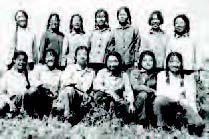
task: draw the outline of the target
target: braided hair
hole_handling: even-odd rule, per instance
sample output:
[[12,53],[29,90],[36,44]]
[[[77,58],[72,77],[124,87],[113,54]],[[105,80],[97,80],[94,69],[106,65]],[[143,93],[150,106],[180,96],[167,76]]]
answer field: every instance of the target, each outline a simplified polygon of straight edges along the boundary
[[183,65],[183,59],[181,54],[177,52],[172,52],[167,56],[166,61],[166,83],[169,84],[170,84],[170,74],[169,76],[170,67],[168,65],[169,61],[170,63],[171,57],[175,56],[179,59],[180,63],[180,68],[178,72],[179,72],[181,79],[180,86],[183,87],[184,85],[184,80]]

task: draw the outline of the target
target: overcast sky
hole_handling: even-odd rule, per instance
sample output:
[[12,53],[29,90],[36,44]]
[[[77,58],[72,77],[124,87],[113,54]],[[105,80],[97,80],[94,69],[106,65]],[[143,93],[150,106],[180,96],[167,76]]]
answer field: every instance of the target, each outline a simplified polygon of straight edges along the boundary
[[139,28],[142,36],[149,28],[147,22],[149,15],[153,10],[161,10],[164,16],[165,22],[162,28],[169,33],[173,31],[173,19],[177,14],[182,13],[187,14],[190,19],[191,23],[191,33],[195,38],[197,40],[199,53],[205,57],[209,52],[208,43],[209,45],[209,33],[208,29],[209,23],[209,0],[144,0],[0,0],[0,15],[1,19],[0,24],[0,66],[4,66],[3,62],[7,54],[9,45],[9,40],[13,34],[12,33],[15,27],[14,16],[15,12],[19,9],[23,9],[27,11],[29,15],[29,26],[37,36],[37,41],[39,46],[39,43],[41,34],[45,31],[48,17],[51,12],[56,12],[60,15],[61,19],[61,25],[60,30],[66,34],[69,30],[69,22],[71,14],[79,13],[83,16],[84,20],[84,28],[87,33],[94,28],[94,15],[95,11],[99,8],[104,8],[108,11],[110,19],[110,26],[113,28],[118,25],[116,14],[117,9],[121,6],[127,6],[130,8],[133,20],[133,24]]

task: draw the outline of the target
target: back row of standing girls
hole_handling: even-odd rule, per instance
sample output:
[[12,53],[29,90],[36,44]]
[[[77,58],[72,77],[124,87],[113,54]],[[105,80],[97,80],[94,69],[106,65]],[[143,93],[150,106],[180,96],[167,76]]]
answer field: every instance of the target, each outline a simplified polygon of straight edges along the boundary
[[[160,26],[163,24],[163,18],[161,12],[155,11],[152,13],[148,21],[151,28],[150,32],[140,37],[138,29],[131,25],[131,15],[128,7],[121,7],[116,14],[120,25],[117,29],[110,30],[108,22],[108,15],[106,11],[102,9],[98,10],[95,14],[95,28],[88,37],[83,30],[83,22],[80,15],[73,15],[70,21],[70,34],[65,36],[59,30],[59,26],[60,20],[58,14],[51,14],[48,22],[47,31],[42,35],[39,52],[35,46],[34,35],[28,30],[27,25],[28,17],[26,11],[17,11],[15,18],[17,22],[13,48],[11,54],[21,51],[27,52],[21,55],[28,55],[29,64],[28,68],[32,69],[34,65],[39,62],[44,63],[48,66],[48,70],[44,67],[39,76],[43,82],[42,85],[37,85],[42,91],[48,81],[53,84],[55,83],[55,77],[59,77],[57,72],[51,72],[53,57],[57,57],[59,67],[64,71],[64,67],[68,66],[62,74],[61,83],[60,95],[65,101],[65,110],[64,115],[70,116],[71,108],[77,109],[77,107],[71,106],[77,103],[81,96],[88,98],[85,93],[74,93],[77,92],[88,92],[93,81],[93,89],[96,95],[102,94],[101,99],[105,98],[103,95],[107,94],[114,98],[116,110],[119,116],[127,118],[127,112],[131,113],[136,110],[137,115],[137,119],[144,119],[145,106],[144,108],[145,99],[155,103],[149,103],[150,107],[154,109],[154,112],[157,117],[157,125],[161,127],[165,126],[163,112],[166,115],[169,109],[162,111],[167,106],[172,106],[176,110],[185,110],[190,125],[195,126],[203,126],[201,117],[198,114],[196,107],[196,91],[191,87],[195,87],[193,75],[187,71],[195,69],[196,57],[194,44],[189,35],[190,27],[188,18],[184,15],[178,15],[174,20],[174,36],[168,39],[167,35],[162,30]],[[6,77],[4,78],[7,83],[3,85],[3,90],[7,90],[13,88],[13,92],[23,88],[9,83],[15,79]],[[159,69],[163,69],[165,60],[166,70],[156,75],[155,66]],[[17,56],[13,58],[13,63],[18,67],[23,67],[22,64],[18,64]],[[50,88],[51,92],[58,92],[59,86]],[[156,95],[155,100],[150,98],[149,92]],[[94,69],[98,73],[94,79],[94,72],[86,66]],[[141,71],[130,69],[134,66],[138,66]],[[186,69],[187,73],[192,75],[189,77],[181,72]],[[29,81],[33,87],[32,80],[28,77],[27,82],[30,87]],[[124,91],[124,94],[119,93]],[[25,85],[25,82],[21,84]]]
[[[29,29],[27,24],[28,22],[28,16],[26,12],[22,10],[18,11],[15,16],[16,24],[16,30],[14,34],[13,45],[11,46],[8,60],[11,60],[15,50],[22,50],[26,52],[29,58],[29,62],[30,68],[33,68],[34,64],[38,63],[42,63],[48,49],[53,49],[59,56],[59,64],[62,69],[68,65],[74,63],[74,57],[75,51],[78,46],[86,46],[90,49],[89,66],[97,71],[104,67],[104,60],[107,53],[115,51],[119,53],[122,57],[123,65],[124,70],[125,70],[131,67],[136,63],[139,56],[142,51],[149,50],[153,52],[157,60],[157,68],[164,68],[165,57],[171,52],[179,52],[183,57],[185,70],[194,70],[196,61],[196,51],[194,43],[190,37],[189,34],[190,29],[189,20],[185,14],[176,16],[174,20],[174,35],[170,37],[161,29],[161,26],[164,22],[162,14],[160,11],[153,11],[149,17],[148,24],[152,27],[148,33],[140,35],[138,28],[132,26],[131,15],[128,7],[120,7],[117,12],[117,17],[120,27],[111,30],[109,26],[109,20],[107,11],[103,9],[97,10],[95,14],[95,29],[87,35],[83,28],[83,20],[80,14],[76,14],[71,17],[69,28],[70,33],[65,35],[59,30],[60,22],[59,14],[52,13],[48,19],[47,28],[43,34],[40,41],[40,47],[37,49],[35,36]],[[8,61],[9,64],[12,61]]]

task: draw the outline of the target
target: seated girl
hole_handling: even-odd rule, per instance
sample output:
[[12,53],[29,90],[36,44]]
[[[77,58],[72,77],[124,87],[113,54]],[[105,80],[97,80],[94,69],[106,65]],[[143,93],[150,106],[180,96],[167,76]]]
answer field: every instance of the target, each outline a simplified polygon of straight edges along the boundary
[[125,122],[129,122],[130,118],[130,113],[133,113],[135,109],[134,104],[134,99],[133,92],[130,85],[129,80],[127,73],[121,71],[122,64],[122,60],[120,54],[116,52],[112,52],[107,55],[105,62],[106,68],[103,69],[99,71],[94,81],[93,88],[95,91],[95,95],[97,95],[101,94],[100,101],[104,101],[101,99],[107,98],[105,102],[106,102],[106,107],[110,107],[110,104],[114,104],[114,109],[117,117],[122,118]]
[[177,114],[181,114],[184,118],[186,120],[185,124],[189,126],[188,127],[190,134],[196,128],[200,130],[197,130],[199,135],[201,134],[204,127],[204,125],[202,119],[199,115],[197,111],[196,104],[196,86],[195,82],[194,77],[193,75],[185,75],[183,71],[183,63],[181,54],[180,54],[176,52],[171,52],[168,56],[166,60],[166,71],[163,71],[158,74],[157,79],[157,89],[156,98],[154,104],[154,111],[157,116],[157,125],[160,127],[166,127],[166,129],[170,126],[174,125],[178,126],[182,123],[176,119]]
[[1,80],[0,90],[1,104],[0,109],[1,109],[0,113],[3,114],[0,116],[5,116],[5,114],[11,112],[16,115],[23,111],[23,99],[25,94],[31,92],[33,92],[33,90],[30,86],[30,83],[28,79],[28,72],[26,67],[27,67],[28,58],[27,54],[23,51],[16,51],[12,60],[12,62],[8,67],[8,69],[10,70],[6,71]]
[[[95,78],[95,72],[91,69],[86,66],[88,66],[89,54],[88,48],[85,46],[80,46],[76,49],[75,54],[75,64],[69,65],[62,74],[61,77],[61,91],[59,97],[59,102],[63,102],[64,112],[64,116],[68,118],[78,118],[79,121],[87,111],[89,107],[89,103],[91,99],[90,95],[88,94],[91,92],[91,88],[93,81],[94,76]],[[76,121],[71,121],[74,122]]]
[[42,64],[36,65],[31,73],[34,76],[30,79],[33,84],[37,89],[37,91],[31,94],[26,95],[25,98],[27,98],[28,102],[28,106],[26,109],[29,115],[34,116],[36,115],[40,117],[40,118],[44,116],[44,115],[49,116],[50,113],[52,109],[53,100],[54,101],[54,105],[58,95],[60,87],[60,78],[61,72],[59,69],[59,62],[58,64],[59,59],[58,55],[53,49],[49,49],[45,51],[46,55],[44,55],[44,65]]
[[[134,93],[134,97],[135,99],[134,104],[136,108],[136,112],[138,116],[138,120],[142,121],[140,122],[145,122],[145,123],[142,124],[148,124],[147,122],[149,121],[150,123],[150,125],[152,121],[154,122],[153,106],[152,102],[153,104],[154,95],[156,91],[156,81],[157,77],[156,62],[155,57],[153,52],[149,51],[143,51],[139,57],[138,68],[132,68],[128,70],[128,72],[130,75],[130,80],[132,88]],[[148,120],[146,123],[145,121],[146,120]]]

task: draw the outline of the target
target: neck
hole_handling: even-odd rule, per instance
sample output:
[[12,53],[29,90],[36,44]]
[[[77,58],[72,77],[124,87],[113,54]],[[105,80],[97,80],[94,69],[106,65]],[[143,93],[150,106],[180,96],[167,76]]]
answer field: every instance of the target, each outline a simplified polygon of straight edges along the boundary
[[180,72],[179,71],[175,72],[171,72],[173,71],[170,72],[176,77],[179,77],[180,76]]
[[26,27],[22,27],[18,26],[18,30],[26,30],[27,28]]
[[73,28],[73,30],[76,34],[80,34],[81,33],[81,29],[79,28]]
[[105,29],[107,27],[104,25],[99,26],[98,24],[98,29],[101,30]]
[[81,68],[83,71],[86,67],[86,64],[79,64],[78,62],[78,64]]
[[110,70],[111,74],[117,77],[120,75],[120,72],[116,70],[112,71],[113,70]]
[[55,33],[59,32],[59,29],[48,29],[53,33]]
[[17,69],[15,70],[19,73],[24,73],[26,71],[22,69]]
[[175,36],[178,35],[179,36],[183,36],[189,34],[186,32],[179,32],[175,31]]
[[49,70],[51,71],[55,69],[55,66],[48,66]]
[[161,28],[152,28],[150,29],[154,32],[162,32]]
[[120,27],[124,27],[128,25],[128,23],[126,22],[120,22],[118,23],[122,26]]

